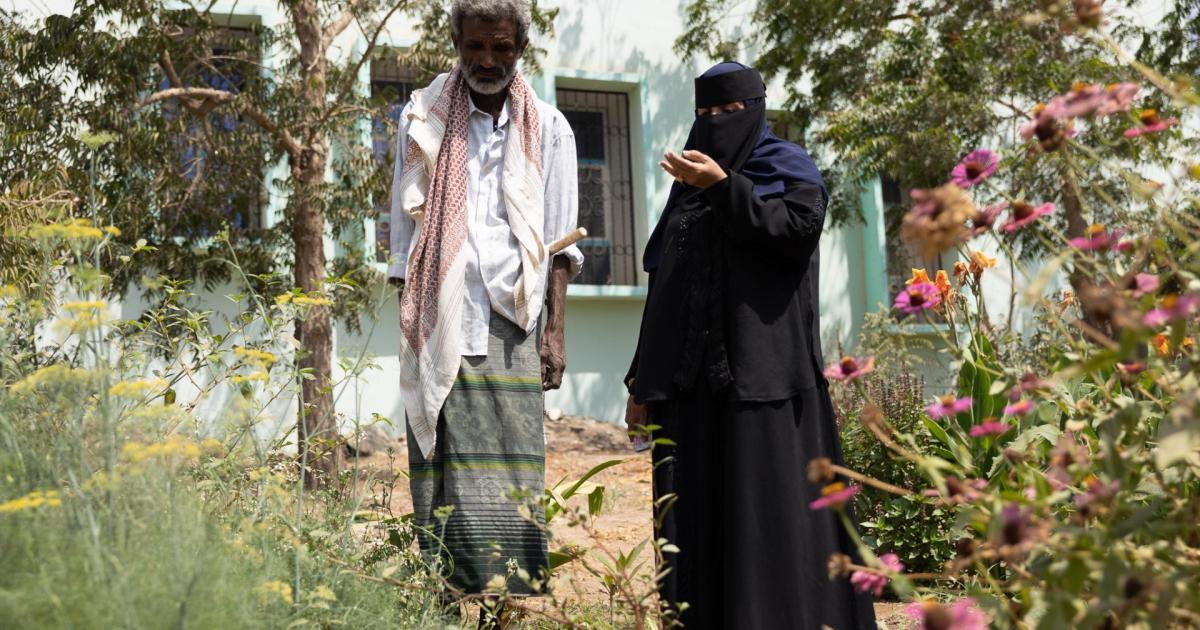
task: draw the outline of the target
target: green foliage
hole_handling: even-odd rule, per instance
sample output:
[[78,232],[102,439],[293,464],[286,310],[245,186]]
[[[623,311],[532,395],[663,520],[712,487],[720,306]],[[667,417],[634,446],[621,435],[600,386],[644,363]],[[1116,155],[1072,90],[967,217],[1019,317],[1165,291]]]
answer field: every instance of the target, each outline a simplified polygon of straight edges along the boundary
[[[945,398],[896,404],[896,396],[877,382],[859,378],[841,396],[851,418],[844,430],[849,467],[862,473],[866,567],[847,567],[844,572],[888,576],[901,598],[927,601],[916,609],[929,626],[944,614],[974,618],[968,627],[1029,628],[1189,627],[1200,617],[1200,600],[1190,586],[1200,575],[1196,497],[1200,487],[1200,408],[1196,336],[1200,319],[1200,198],[1200,170],[1180,147],[1194,144],[1194,127],[1148,126],[1149,111],[1136,123],[1123,109],[1169,101],[1187,118],[1200,103],[1191,83],[1171,80],[1132,58],[1116,37],[1073,14],[1053,17],[1072,41],[1098,44],[1138,79],[1137,89],[1153,93],[1107,112],[1099,108],[1048,110],[1041,123],[1077,127],[1078,133],[1052,142],[1016,140],[998,148],[1000,172],[972,184],[966,204],[983,198],[1016,203],[1014,189],[1037,190],[1039,173],[1053,173],[1061,185],[1069,232],[1047,219],[964,233],[950,244],[924,220],[948,211],[943,207],[910,210],[904,220],[914,245],[940,249],[956,246],[963,264],[948,285],[913,287],[930,297],[917,309],[941,321],[942,344],[957,369],[934,393],[954,392]],[[899,557],[909,570],[928,574],[908,576],[872,556],[871,551],[891,551],[929,531],[939,532],[929,539],[951,544],[949,555]],[[1014,315],[1036,323],[1037,330],[1023,331],[989,318],[983,283],[1012,281],[1009,302],[1020,306]],[[1062,67],[1050,62],[1043,74],[1057,83],[1064,68],[1094,80],[1087,70],[1105,66],[1085,46]],[[1007,280],[985,258],[972,256],[986,240],[1016,263]],[[951,610],[932,602],[944,580],[955,580],[966,591]],[[1086,82],[1058,100],[1059,105],[1091,92],[1111,106],[1115,90]],[[1046,257],[1030,270],[1013,253],[1017,242],[1035,242]],[[1084,217],[1114,217],[1111,226],[1079,226]],[[872,345],[895,360],[904,354],[875,338]],[[1079,293],[1049,288],[1054,280],[1069,279]],[[1162,186],[1145,184],[1150,171],[1165,180]],[[996,62],[1016,67],[1027,61],[1018,56]],[[1044,13],[1022,21],[1024,26],[1046,22]],[[1073,5],[1084,10],[1101,6],[1083,1]],[[895,525],[905,518],[923,521],[918,525]],[[1113,160],[1115,154],[1135,155],[1137,159]],[[882,499],[876,488],[901,498]]]
[[[861,424],[859,413],[867,399],[879,405],[892,425],[904,433],[921,434],[925,420],[925,382],[908,370],[893,374],[872,376],[863,383],[867,398],[854,392],[844,406],[841,435],[842,446],[847,467],[883,482],[904,488],[918,487],[923,481],[917,465],[879,447],[877,439]],[[900,497],[872,487],[865,487],[855,504],[855,515],[859,521],[864,541],[876,555],[895,553],[901,558],[911,572],[939,572],[947,561],[953,557],[955,536],[951,535],[946,509],[907,497]],[[927,437],[922,443],[923,451],[932,453],[934,442]]]
[[[831,210],[836,221],[854,220],[859,183],[880,174],[911,188],[927,188],[943,183],[952,166],[971,150],[1011,138],[1034,104],[1066,91],[1075,81],[1105,84],[1136,79],[1136,72],[1099,40],[1073,26],[1071,2],[1056,0],[947,3],[934,1],[902,2],[898,0],[762,0],[754,1],[751,26],[732,28],[724,17],[746,6],[732,0],[695,0],[687,5],[689,29],[674,45],[682,55],[723,59],[755,53],[748,61],[767,75],[783,80],[794,122],[804,130],[830,179],[839,183]],[[1126,0],[1105,4],[1105,21],[1114,38],[1138,47],[1137,58],[1175,74],[1183,85],[1193,80],[1200,55],[1195,25],[1198,6],[1195,0],[1172,0],[1166,18],[1157,24],[1145,19],[1143,3]],[[1051,163],[1030,162],[1013,173],[1012,186],[1029,197],[1061,202],[1063,179]],[[1106,177],[1109,173],[1088,170],[1082,190],[1096,200],[1103,194],[1119,202],[1129,200],[1123,180]],[[1095,147],[1108,157],[1145,163],[1154,157],[1125,143],[1114,142]],[[1098,203],[1081,225],[1113,221],[1115,210]],[[1155,94],[1146,105],[1176,114],[1172,101]],[[1047,253],[1036,239],[1020,240],[1029,257]],[[1171,138],[1195,150],[1196,141]]]

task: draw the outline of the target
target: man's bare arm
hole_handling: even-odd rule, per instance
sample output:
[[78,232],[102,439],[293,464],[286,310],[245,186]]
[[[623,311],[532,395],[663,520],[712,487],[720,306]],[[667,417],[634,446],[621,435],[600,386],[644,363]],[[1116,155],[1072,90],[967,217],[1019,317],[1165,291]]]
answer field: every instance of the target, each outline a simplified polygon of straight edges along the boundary
[[544,390],[551,390],[560,388],[565,368],[565,304],[570,272],[570,260],[562,255],[554,257],[547,287],[546,321],[542,339],[541,352],[542,376]]

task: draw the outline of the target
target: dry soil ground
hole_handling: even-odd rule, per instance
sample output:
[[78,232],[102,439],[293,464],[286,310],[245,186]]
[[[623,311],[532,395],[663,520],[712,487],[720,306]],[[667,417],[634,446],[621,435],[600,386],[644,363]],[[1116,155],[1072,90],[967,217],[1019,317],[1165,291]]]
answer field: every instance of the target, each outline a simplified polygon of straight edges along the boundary
[[[546,420],[547,446],[546,477],[548,485],[563,479],[575,480],[598,464],[612,460],[624,460],[621,464],[599,474],[594,480],[605,487],[604,510],[588,528],[573,527],[564,519],[556,519],[551,529],[555,539],[552,548],[565,543],[575,543],[591,548],[601,547],[613,551],[629,551],[652,534],[651,514],[652,492],[650,480],[651,465],[648,453],[635,453],[630,447],[622,428],[611,424],[583,418],[565,416],[557,420]],[[392,480],[390,502],[393,513],[404,514],[411,512],[411,499],[405,478],[397,473],[407,467],[406,443],[402,440],[395,445],[394,453],[376,453],[364,459],[365,467],[379,478]],[[563,573],[554,587],[558,594],[568,592],[584,602],[596,604],[607,603],[607,596],[601,582],[576,563]],[[911,626],[898,604],[878,603],[875,608],[881,628],[906,628]],[[650,569],[648,565],[643,573],[648,577]],[[580,499],[576,499],[581,507],[587,504]]]

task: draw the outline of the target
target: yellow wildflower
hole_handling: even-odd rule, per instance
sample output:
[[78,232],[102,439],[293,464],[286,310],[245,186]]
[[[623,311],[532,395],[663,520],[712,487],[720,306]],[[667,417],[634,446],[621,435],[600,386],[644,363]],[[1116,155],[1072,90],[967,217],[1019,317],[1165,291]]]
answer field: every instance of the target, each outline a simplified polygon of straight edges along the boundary
[[332,589],[324,585],[319,585],[313,590],[312,594],[315,598],[331,602],[336,601],[337,599],[336,595]]
[[76,384],[89,381],[93,375],[90,371],[79,368],[74,368],[64,364],[53,364],[36,371],[11,386],[11,392],[16,393],[24,393],[33,391],[50,384]]
[[104,227],[103,230],[106,233],[111,236],[116,237],[120,236],[121,230],[115,226],[110,225]]
[[252,348],[238,347],[234,349],[234,354],[248,364],[253,364],[268,368],[277,361],[277,357],[272,353]]
[[134,399],[140,399],[145,397],[149,393],[161,390],[167,387],[167,382],[162,379],[154,379],[152,380],[122,381],[115,384],[109,390],[110,395],[116,397],[124,397]]
[[15,299],[20,297],[20,292],[18,288],[10,284],[7,284],[0,286],[0,299]]
[[176,434],[159,443],[144,443],[133,441],[126,443],[122,449],[122,455],[132,463],[141,463],[152,459],[172,462],[197,460],[201,454],[201,445],[181,435]]
[[328,306],[333,303],[328,298],[321,296],[315,296],[299,295],[294,298],[293,302],[298,305],[309,306]]
[[281,306],[290,303],[293,297],[292,293],[285,293],[275,297],[276,304]]
[[41,507],[57,507],[61,505],[58,491],[33,491],[25,496],[0,504],[0,514],[35,509]]
[[247,375],[236,375],[231,378],[231,382],[238,385],[243,384],[257,382],[261,382],[265,383],[269,381],[269,374],[264,371],[257,371]]
[[36,240],[52,240],[56,239],[67,240],[99,240],[103,237],[103,233],[100,229],[93,227],[87,219],[78,219],[70,223],[32,226],[29,230],[29,235]]
[[286,604],[291,604],[293,601],[293,596],[292,587],[288,584],[278,580],[271,580],[260,585],[258,589],[264,601],[277,596]]
[[87,313],[104,310],[107,306],[105,302],[98,300],[86,301],[69,302],[62,304],[62,308],[69,312],[78,314]]

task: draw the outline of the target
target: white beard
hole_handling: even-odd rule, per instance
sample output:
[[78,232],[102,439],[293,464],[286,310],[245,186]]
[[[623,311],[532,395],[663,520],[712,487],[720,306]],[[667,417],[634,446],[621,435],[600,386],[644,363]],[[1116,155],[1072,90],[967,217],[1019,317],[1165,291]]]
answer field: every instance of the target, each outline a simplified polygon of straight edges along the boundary
[[468,65],[463,75],[467,84],[471,90],[484,95],[494,95],[502,92],[509,87],[516,74],[515,64],[512,70],[506,71],[505,75],[497,79],[480,79],[472,75]]

